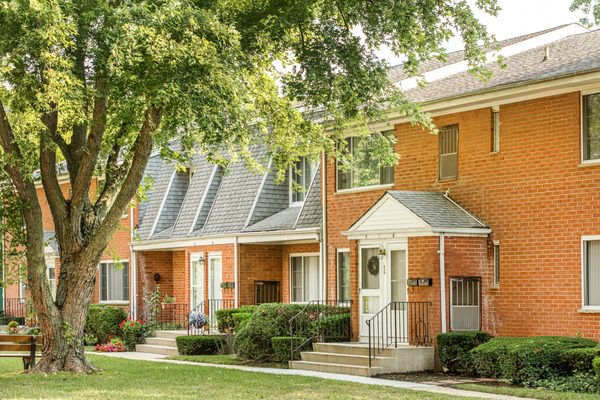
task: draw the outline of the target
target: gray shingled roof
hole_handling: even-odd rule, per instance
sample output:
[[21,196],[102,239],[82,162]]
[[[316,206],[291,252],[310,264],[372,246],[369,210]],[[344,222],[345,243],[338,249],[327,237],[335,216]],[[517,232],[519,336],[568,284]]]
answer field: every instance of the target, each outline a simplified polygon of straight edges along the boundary
[[295,224],[298,218],[298,216],[301,210],[301,206],[292,206],[294,207],[289,207],[255,224],[250,226],[243,231],[246,232],[270,232],[284,230],[290,230],[294,229]]
[[45,243],[53,249],[54,253],[58,255],[59,251],[58,243],[57,242],[54,231],[44,231],[44,239]]
[[296,223],[295,228],[297,229],[319,227],[323,217],[323,213],[321,199],[321,169],[320,164],[316,171],[316,172],[305,199],[304,205]]
[[[487,64],[493,74],[492,79],[486,82],[479,79],[466,72],[461,72],[439,80],[427,83],[424,88],[415,88],[404,92],[412,100],[420,103],[462,96],[509,86],[514,86],[534,82],[555,79],[588,72],[600,70],[600,30],[567,37],[506,58],[506,68],[502,68],[495,62]],[[544,60],[545,47],[549,48],[550,59]]]
[[145,193],[146,199],[140,202],[139,207],[139,213],[140,225],[142,222],[149,203],[149,200],[155,187],[156,180],[158,179],[163,161],[158,152],[154,152],[149,159],[146,167],[144,173],[142,183],[143,184],[149,179],[154,180],[153,184],[149,186]]
[[463,229],[476,228],[487,228],[484,224],[456,204],[442,193],[434,192],[402,191],[387,191],[389,195],[409,209],[433,228]]

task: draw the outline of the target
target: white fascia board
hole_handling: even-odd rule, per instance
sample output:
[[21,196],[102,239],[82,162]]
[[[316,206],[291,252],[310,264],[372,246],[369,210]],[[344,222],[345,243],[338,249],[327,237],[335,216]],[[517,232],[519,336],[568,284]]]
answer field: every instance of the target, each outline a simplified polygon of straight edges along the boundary
[[447,236],[461,236],[486,237],[491,233],[491,229],[485,228],[432,228],[430,229],[413,229],[391,230],[383,230],[363,232],[358,232],[346,231],[340,233],[350,240],[383,239],[388,239],[425,236],[439,236],[442,232]]

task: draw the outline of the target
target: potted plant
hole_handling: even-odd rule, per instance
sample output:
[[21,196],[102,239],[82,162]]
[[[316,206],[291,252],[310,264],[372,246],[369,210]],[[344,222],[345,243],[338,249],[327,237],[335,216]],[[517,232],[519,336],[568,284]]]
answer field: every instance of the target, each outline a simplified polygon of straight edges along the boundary
[[19,325],[17,321],[15,321],[13,320],[9,322],[7,326],[8,328],[8,333],[12,335],[20,333],[19,332]]

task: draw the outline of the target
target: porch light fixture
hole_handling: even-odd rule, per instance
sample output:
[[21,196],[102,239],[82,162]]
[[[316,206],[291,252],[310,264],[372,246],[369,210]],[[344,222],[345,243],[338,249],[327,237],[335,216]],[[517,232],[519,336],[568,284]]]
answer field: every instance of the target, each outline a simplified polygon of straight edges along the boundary
[[382,261],[386,254],[386,250],[384,246],[382,245],[380,245],[377,251],[377,255],[380,260],[381,261]]
[[198,261],[199,261],[201,267],[203,267],[205,264],[205,259],[203,255],[201,255]]

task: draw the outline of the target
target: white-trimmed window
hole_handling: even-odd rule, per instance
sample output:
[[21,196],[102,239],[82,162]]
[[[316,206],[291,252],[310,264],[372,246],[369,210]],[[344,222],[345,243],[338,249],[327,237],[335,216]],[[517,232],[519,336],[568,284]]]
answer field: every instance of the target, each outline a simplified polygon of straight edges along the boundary
[[498,106],[494,106],[496,107],[492,107],[492,134],[491,153],[498,153],[500,150],[500,110]]
[[106,262],[101,262],[99,266],[100,274],[100,302],[129,302],[129,261],[108,261]]
[[341,161],[337,161],[337,190],[344,190],[356,188],[383,185],[392,184],[394,180],[394,166],[382,166],[378,160],[372,156],[368,137],[351,137],[347,139],[345,152],[351,155],[351,165],[347,166],[343,165]]
[[348,249],[338,249],[337,256],[337,270],[338,292],[338,297],[337,295],[339,301],[347,301],[351,300],[350,277],[350,254]]
[[583,160],[586,161],[600,160],[600,93],[596,93],[594,94],[584,95],[582,99],[582,127],[583,131],[582,138],[582,150]]
[[290,256],[290,302],[306,302],[319,299],[319,255],[294,255]]
[[56,277],[56,262],[54,256],[47,255],[45,258],[46,266],[46,274],[48,281],[51,293],[54,299],[56,297],[57,282]]
[[316,160],[312,160],[302,157],[290,170],[290,204],[298,204],[303,202],[304,200],[317,168],[317,164]]
[[583,289],[583,304],[585,307],[600,308],[600,236],[594,237],[584,237],[582,243]]
[[494,242],[493,251],[493,268],[494,266],[493,275],[493,284],[495,287],[499,287],[500,283],[500,243],[498,242]]
[[450,180],[458,178],[458,154],[459,132],[459,125],[452,125],[440,129],[439,134],[439,180]]

